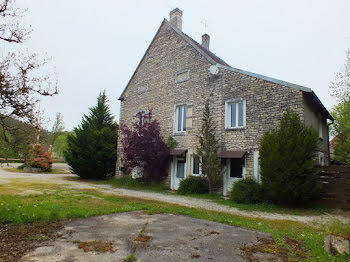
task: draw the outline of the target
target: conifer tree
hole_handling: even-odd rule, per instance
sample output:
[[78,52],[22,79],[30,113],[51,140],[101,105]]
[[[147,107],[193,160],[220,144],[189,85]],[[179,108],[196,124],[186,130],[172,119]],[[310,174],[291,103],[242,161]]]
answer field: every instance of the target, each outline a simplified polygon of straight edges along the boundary
[[199,142],[200,145],[197,149],[197,155],[200,157],[202,173],[206,176],[209,184],[209,193],[212,193],[218,190],[222,182],[223,172],[221,165],[220,159],[218,157],[218,152],[220,147],[218,139],[216,139],[216,127],[211,115],[209,105],[209,100],[206,100],[205,107],[203,113],[202,122],[202,126],[200,131]]
[[263,190],[269,200],[277,204],[298,205],[306,204],[318,197],[320,187],[318,171],[314,167],[319,138],[316,130],[311,127],[306,127],[301,121],[299,117],[296,113],[287,110],[284,114],[277,129],[265,133],[261,142],[259,150],[260,160],[260,168]]
[[68,135],[67,140],[67,149],[64,153],[67,163],[70,165],[72,172],[83,178],[94,179],[102,179],[115,175],[116,152],[117,144],[117,124],[114,120],[109,108],[105,91],[99,93],[97,105],[89,109],[91,114],[87,115],[84,115],[80,125],[76,128],[75,128],[73,133]]

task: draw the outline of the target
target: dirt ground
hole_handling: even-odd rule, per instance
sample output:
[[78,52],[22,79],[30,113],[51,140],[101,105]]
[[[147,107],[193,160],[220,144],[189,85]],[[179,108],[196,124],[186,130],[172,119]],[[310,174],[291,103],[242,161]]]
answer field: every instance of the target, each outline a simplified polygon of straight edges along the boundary
[[[242,247],[258,243],[258,239],[270,239],[268,234],[243,229],[218,223],[182,216],[167,214],[157,214],[149,215],[142,211],[100,216],[84,219],[79,219],[66,223],[63,229],[58,233],[60,237],[50,243],[38,248],[34,251],[22,257],[21,262],[44,262],[51,261],[78,262],[107,261],[112,262],[116,261],[120,262],[133,253],[138,261],[160,262],[197,261],[281,261],[280,259],[270,254],[250,254],[249,260],[245,256]],[[254,255],[259,256],[259,260],[253,260]]]

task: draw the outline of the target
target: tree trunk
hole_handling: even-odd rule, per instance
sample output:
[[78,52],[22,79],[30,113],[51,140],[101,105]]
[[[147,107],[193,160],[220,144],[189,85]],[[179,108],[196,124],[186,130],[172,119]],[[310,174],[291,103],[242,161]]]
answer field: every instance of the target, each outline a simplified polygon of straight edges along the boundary
[[209,179],[208,178],[209,190],[209,194],[213,193],[212,192],[212,185]]

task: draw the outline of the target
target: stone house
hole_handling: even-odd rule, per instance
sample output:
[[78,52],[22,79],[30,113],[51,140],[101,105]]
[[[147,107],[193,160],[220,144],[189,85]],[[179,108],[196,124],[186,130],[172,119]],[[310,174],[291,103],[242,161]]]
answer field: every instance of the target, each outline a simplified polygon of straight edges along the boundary
[[[164,139],[171,135],[179,142],[177,148],[171,151],[171,165],[169,169],[168,183],[173,190],[178,188],[180,180],[190,175],[197,175],[201,173],[199,160],[193,155],[198,145],[198,138],[205,101],[209,99],[211,112],[217,125],[217,134],[221,144],[221,151],[220,155],[227,170],[223,182],[223,190],[225,195],[230,190],[234,181],[246,177],[255,177],[259,182],[259,144],[264,132],[277,127],[284,111],[290,109],[298,113],[301,119],[307,124],[318,130],[322,146],[319,153],[319,163],[325,165],[329,164],[329,141],[327,119],[333,121],[332,117],[313,91],[309,88],[264,76],[232,67],[214,54],[209,50],[210,38],[208,34],[203,34],[201,45],[182,31],[182,11],[177,8],[170,12],[170,21],[164,19],[143,57],[119,99],[121,103],[120,112],[120,121],[130,126],[138,112],[152,109],[153,117],[159,121]],[[119,139],[118,147],[117,175],[121,174],[120,168],[122,155],[121,145]]]

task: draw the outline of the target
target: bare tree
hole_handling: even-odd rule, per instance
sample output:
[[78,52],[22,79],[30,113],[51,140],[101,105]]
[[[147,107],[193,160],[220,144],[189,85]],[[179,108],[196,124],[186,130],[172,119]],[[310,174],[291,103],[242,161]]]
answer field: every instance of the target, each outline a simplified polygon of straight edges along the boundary
[[59,112],[56,113],[56,118],[52,128],[51,143],[51,152],[53,151],[54,145],[57,138],[57,137],[63,133],[65,126],[64,127],[63,117],[61,113]]
[[[57,83],[55,75],[48,70],[48,59],[43,59],[37,54],[26,54],[10,51],[0,60],[0,124],[6,129],[10,128],[5,120],[9,118],[14,118],[32,124],[35,118],[34,109],[35,104],[44,96],[51,96],[57,94]],[[0,0],[0,44],[2,44],[11,50],[14,44],[21,44],[26,40],[32,31],[30,26],[26,26],[21,23],[21,19],[27,10],[22,10],[16,7],[15,0]]]
[[332,89],[332,95],[336,97],[340,101],[349,101],[350,99],[350,49],[348,49],[346,53],[346,60],[344,65],[342,69],[338,74],[337,72],[335,79],[331,84],[330,88]]

